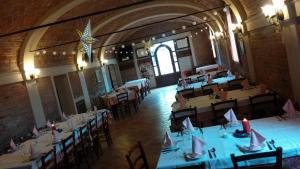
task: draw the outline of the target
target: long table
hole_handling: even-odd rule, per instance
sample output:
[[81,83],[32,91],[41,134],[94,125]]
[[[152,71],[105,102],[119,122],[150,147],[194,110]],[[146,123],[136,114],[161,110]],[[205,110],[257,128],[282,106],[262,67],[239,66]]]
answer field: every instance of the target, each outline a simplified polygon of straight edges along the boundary
[[101,98],[103,98],[105,102],[108,107],[112,107],[112,106],[117,104],[118,102],[117,95],[122,93],[127,92],[128,94],[128,100],[133,100],[137,99],[138,96],[137,95],[135,91],[133,90],[124,90],[122,89],[121,91],[117,92],[113,92],[109,94],[101,96],[103,97]]
[[[237,156],[244,154],[237,148],[237,144],[244,146],[249,146],[250,138],[238,138],[231,136],[236,129],[242,129],[241,124],[240,126],[227,128],[226,131],[228,135],[227,138],[221,136],[225,130],[221,131],[219,126],[215,126],[203,128],[203,136],[198,129],[193,135],[203,139],[206,143],[205,148],[205,154],[199,159],[192,161],[186,161],[183,155],[184,152],[191,152],[192,143],[191,139],[191,135],[186,135],[180,136],[176,133],[172,133],[171,137],[177,144],[180,150],[167,153],[161,153],[157,165],[157,169],[167,169],[185,167],[198,165],[205,162],[205,168],[212,169],[233,168],[233,165],[231,161],[230,154],[234,153]],[[299,133],[300,125],[300,118],[284,120],[279,120],[273,116],[269,118],[259,119],[250,121],[251,127],[257,131],[265,137],[267,141],[275,140],[275,145],[283,148],[283,158],[294,157],[300,155],[300,131]],[[239,164],[245,166],[260,163],[271,163],[275,161],[269,158],[265,158],[265,159],[249,162],[243,162]],[[216,158],[210,158],[207,150],[213,147],[216,149]],[[260,152],[265,152],[270,151],[266,145]]]
[[220,71],[209,71],[211,72],[207,72],[204,74],[196,74],[188,76],[183,78],[179,78],[179,82],[180,81],[183,79],[189,79],[190,77],[191,81],[195,81],[193,82],[197,81],[197,77],[205,75],[209,75],[207,74],[211,75],[211,77],[215,76],[217,72],[218,73]]
[[[179,91],[183,90],[187,88],[194,88],[195,91],[199,91],[203,90],[201,88],[202,86],[207,84],[206,80],[205,82],[199,82],[188,84],[187,87],[178,86],[178,87],[176,88],[178,92]],[[231,80],[234,80],[235,78],[235,76],[227,76],[229,77],[225,77],[213,79],[213,83],[217,83],[221,86],[219,87],[227,87],[227,82]]]
[[[0,156],[0,168],[7,169],[38,169],[40,165],[39,159],[33,160],[29,160],[30,154],[30,150],[29,152],[30,145],[34,145],[37,150],[40,154],[45,154],[51,150],[54,146],[52,133],[51,129],[46,131],[40,131],[40,136],[37,138],[28,140],[24,142],[19,145],[17,151],[11,153],[5,154]],[[75,126],[78,128],[88,123],[86,122],[96,117],[97,114],[98,124],[102,123],[102,118],[101,113],[109,110],[104,109],[100,110],[94,111],[87,113],[80,114],[69,116],[75,122]],[[71,135],[73,130],[68,126],[68,121],[56,123],[56,128],[62,129],[62,132],[60,134],[62,139],[64,139]],[[56,151],[58,152],[62,151],[62,147],[60,144],[56,144]]]
[[[249,96],[254,96],[260,94],[261,92],[260,88],[257,86],[244,90],[245,89],[240,89],[228,91],[227,98],[230,99],[237,99],[238,103],[238,106],[244,106],[249,104]],[[221,100],[212,98],[208,95],[204,95],[206,96],[200,96],[188,99],[187,99],[186,103],[186,107],[196,107],[198,113],[202,113],[211,111],[211,103],[215,103],[221,101]],[[178,102],[174,102],[172,105],[172,111],[175,111],[179,109],[180,105]]]
[[120,88],[127,88],[137,86],[139,89],[140,90],[147,85],[148,81],[146,78],[141,78],[143,79],[139,79],[126,82],[124,85],[120,86]]
[[220,66],[217,64],[211,64],[213,65],[208,65],[200,67],[197,67],[196,69],[196,73],[204,71],[208,71],[211,70],[216,69]]

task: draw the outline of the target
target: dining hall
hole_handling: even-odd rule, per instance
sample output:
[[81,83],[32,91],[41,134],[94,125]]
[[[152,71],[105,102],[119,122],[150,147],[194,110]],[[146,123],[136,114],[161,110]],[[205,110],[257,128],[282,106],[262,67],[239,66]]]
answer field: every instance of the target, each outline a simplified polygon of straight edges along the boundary
[[0,2],[0,169],[247,169],[300,169],[300,160],[300,64],[300,0],[41,0],[10,0]]

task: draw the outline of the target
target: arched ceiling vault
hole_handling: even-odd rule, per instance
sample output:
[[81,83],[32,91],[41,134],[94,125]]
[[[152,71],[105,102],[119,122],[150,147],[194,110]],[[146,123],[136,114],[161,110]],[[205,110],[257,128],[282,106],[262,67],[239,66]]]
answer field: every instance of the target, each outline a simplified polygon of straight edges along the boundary
[[[108,28],[111,28],[112,23],[118,22],[125,19],[129,15],[142,15],[145,11],[149,10],[154,12],[149,12],[147,17],[143,16],[139,19],[133,17],[133,18],[125,21],[128,23],[121,23],[116,25],[114,29],[108,31],[108,32],[119,30],[133,26],[142,24],[147,22],[147,18],[156,18],[156,20],[159,20],[159,14],[155,13],[156,9],[159,10],[164,7],[165,12],[160,12],[160,15],[167,15],[171,16],[177,14],[187,14],[193,11],[200,11],[218,6],[225,3],[229,4],[235,15],[242,19],[246,18],[246,14],[238,0],[216,0],[212,1],[202,0],[185,0],[184,2],[180,0],[161,0],[157,1],[151,1],[149,4],[136,6],[109,14],[105,14],[105,16],[99,17],[101,19],[93,24],[93,33],[96,34],[102,32]],[[77,1],[68,0],[49,11],[52,12],[42,17],[36,25],[41,25],[47,23],[54,22],[69,15],[72,13],[77,13],[73,10],[82,9],[78,6],[94,6],[92,5],[87,5],[92,2],[96,3],[99,1],[89,0],[75,0]],[[20,57],[21,62],[19,64],[25,63],[34,65],[34,53],[29,51],[37,48],[42,38],[46,36],[51,29],[47,28],[42,28],[29,33],[24,41],[23,46],[20,53],[21,59]],[[202,21],[202,16],[207,16],[208,20],[212,19],[217,21],[214,23],[210,23],[209,26],[214,30],[224,30],[224,22],[222,18],[223,13],[219,16],[215,16],[210,12],[206,12],[200,16],[188,17],[191,20],[196,20],[198,22]],[[111,35],[104,40],[102,44],[107,44],[114,39],[115,39],[115,35]],[[109,4],[115,1],[118,2],[117,0],[112,1],[108,0],[102,0],[101,2],[103,5],[107,1],[106,3]],[[69,28],[67,24],[63,29],[75,29],[71,25]],[[119,40],[124,39],[124,37],[118,37]],[[128,2],[134,2],[134,0],[128,0]],[[69,39],[65,37],[61,37],[61,38]],[[186,10],[185,12],[181,10]],[[137,22],[138,19],[140,22]],[[93,17],[92,20],[93,23]]]

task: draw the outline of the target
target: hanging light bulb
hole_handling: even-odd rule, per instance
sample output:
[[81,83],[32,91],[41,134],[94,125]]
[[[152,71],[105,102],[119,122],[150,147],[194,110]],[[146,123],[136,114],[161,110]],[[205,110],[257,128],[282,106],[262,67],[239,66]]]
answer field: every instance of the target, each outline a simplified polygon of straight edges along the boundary
[[209,27],[205,27],[206,31],[208,28]]
[[206,15],[205,17],[204,15],[203,20],[205,20],[206,22],[207,18]]
[[46,54],[46,50],[43,50],[42,53],[45,54]]
[[40,55],[40,52],[38,51],[37,50],[36,55]]
[[135,46],[135,43],[133,41],[131,45],[134,46]]
[[190,39],[191,38],[194,36],[190,35]]
[[153,42],[155,40],[157,39],[154,37],[152,37]]
[[176,30],[172,30],[172,33],[175,34],[176,32]]
[[55,51],[53,51],[52,54],[55,55],[58,53]]
[[164,33],[163,32],[162,37],[166,37],[166,34]]
[[182,29],[185,30],[186,28],[185,24],[184,26],[183,24]]
[[117,54],[117,51],[115,51],[115,54]]
[[64,51],[63,50],[62,55],[66,55],[66,52]]
[[114,47],[113,45],[112,50],[115,50],[115,46]]
[[193,25],[195,26],[197,23],[196,21],[193,21],[192,24]]
[[144,43],[147,41],[143,40],[140,42]]
[[123,44],[122,43],[121,48],[125,48],[125,45]]
[[198,32],[195,32],[195,35],[198,35]]
[[107,54],[108,52],[106,49],[105,53]]
[[96,51],[94,50],[92,50],[93,55]]
[[109,53],[112,53],[112,50],[109,50]]
[[203,29],[199,30],[202,32],[203,32]]
[[77,53],[74,51],[72,51],[71,54],[74,55]]
[[214,10],[213,15],[217,16],[215,15],[218,15],[218,13],[219,12],[215,11]]

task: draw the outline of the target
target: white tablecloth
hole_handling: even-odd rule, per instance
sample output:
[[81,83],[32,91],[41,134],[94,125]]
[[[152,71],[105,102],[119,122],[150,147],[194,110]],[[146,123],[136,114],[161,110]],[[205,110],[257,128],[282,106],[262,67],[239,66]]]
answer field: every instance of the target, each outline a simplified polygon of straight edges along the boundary
[[[260,94],[261,92],[260,88],[258,86],[245,90],[241,89],[228,91],[227,98],[230,99],[237,99],[238,103],[238,106],[244,106],[249,104],[249,96],[254,96]],[[208,95],[204,96],[201,96],[188,99],[187,99],[186,103],[186,107],[197,107],[197,112],[200,113],[207,112],[211,111],[211,103],[215,103],[221,101],[218,99],[213,99]],[[179,109],[180,105],[179,103],[175,102],[172,105],[172,110],[175,111]]]
[[[200,134],[199,129],[193,134],[202,139],[206,142],[205,149],[205,154],[201,158],[194,161],[186,161],[183,156],[183,152],[191,152],[192,143],[191,139],[191,135],[177,136],[177,133],[172,133],[171,136],[174,141],[177,142],[180,149],[177,151],[166,153],[161,153],[157,166],[158,169],[167,169],[174,168],[197,165],[204,162],[207,168],[216,169],[227,168],[231,168],[233,167],[230,156],[233,153],[238,156],[244,154],[240,152],[236,145],[237,144],[244,146],[249,146],[250,138],[236,138],[231,135],[237,129],[242,129],[242,125],[239,126],[227,128],[228,137],[226,138],[220,137],[225,130],[220,130],[220,126],[216,126],[203,128],[204,135]],[[257,131],[265,137],[268,142],[272,139],[275,140],[275,146],[281,146],[283,149],[283,158],[291,157],[295,156],[300,155],[300,119],[291,119],[280,121],[274,117],[259,119],[250,121],[251,127]],[[247,163],[240,163],[240,165],[245,165],[261,163],[267,163],[274,162],[274,159],[267,158],[262,160],[256,161],[255,160]],[[217,158],[210,159],[207,150],[212,148],[213,146],[216,150],[216,154]],[[266,145],[260,152],[270,151]]]
[[196,73],[203,71],[208,71],[209,70],[216,69],[220,66],[217,64],[211,64],[213,65],[208,65],[200,67],[197,67],[196,69]]
[[[235,78],[235,76],[227,76],[229,77],[225,77],[214,79],[213,78],[213,83],[217,83],[221,86],[222,86],[226,85],[228,81],[236,79]],[[202,86],[207,84],[207,82],[198,82],[196,83],[188,84],[186,88],[194,88],[196,92],[197,91],[200,91]],[[186,89],[181,86],[178,86],[176,89],[178,90],[176,91],[180,91],[184,89]]]
[[[30,161],[29,159],[30,155],[30,145],[34,145],[37,150],[40,154],[44,154],[50,151],[53,147],[53,140],[52,131],[49,130],[44,132],[40,132],[40,136],[39,137],[35,139],[31,139],[26,141],[20,145],[18,150],[12,153],[5,154],[0,156],[0,168],[3,169],[37,169],[41,165],[39,159]],[[77,128],[86,124],[88,120],[94,119],[96,114],[97,114],[98,124],[102,122],[102,118],[101,113],[108,110],[104,109],[101,109],[103,110],[97,110],[96,112],[92,111],[92,112],[74,115],[70,116],[71,119],[73,119]],[[63,130],[60,134],[62,138],[62,139],[66,138],[72,134],[72,128],[71,130],[67,123],[69,122],[66,121],[62,122],[56,123],[56,128],[62,129]],[[57,152],[63,151],[62,150],[62,146],[58,144],[56,146]]]
[[124,85],[120,86],[120,88],[127,88],[131,87],[138,86],[139,89],[141,89],[141,88],[146,86],[148,80],[145,78],[141,78],[143,79],[139,79],[126,82]]
[[211,72],[207,72],[204,74],[197,74],[188,76],[183,78],[179,78],[179,81],[183,80],[181,79],[186,79],[190,78],[192,82],[193,81],[197,81],[198,80],[197,77],[200,76],[205,75],[209,75],[207,74],[211,75],[211,77],[215,76],[217,72],[218,73],[220,71],[209,71]]

